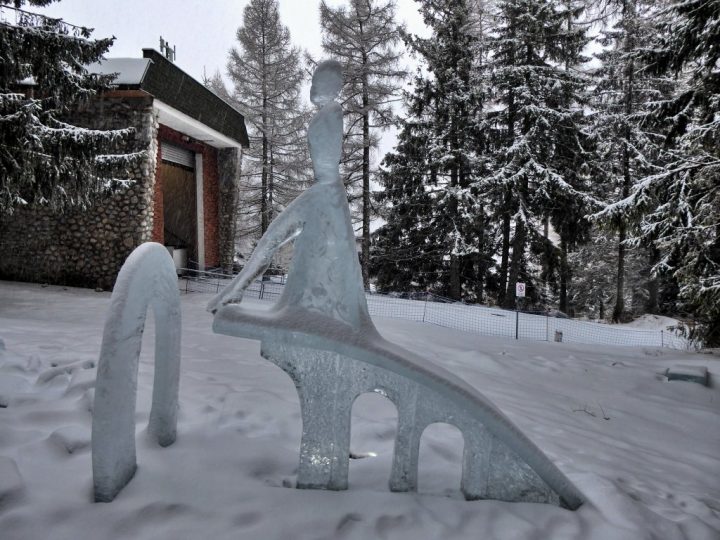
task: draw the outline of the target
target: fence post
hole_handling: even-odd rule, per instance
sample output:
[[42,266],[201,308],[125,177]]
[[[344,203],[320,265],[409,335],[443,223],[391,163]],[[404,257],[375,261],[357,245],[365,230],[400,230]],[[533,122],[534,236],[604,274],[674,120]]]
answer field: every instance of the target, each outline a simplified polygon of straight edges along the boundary
[[422,321],[424,323],[426,319],[426,314],[428,298],[429,293],[426,293],[426,295],[423,312]]
[[515,335],[515,339],[518,340],[519,338],[519,309],[516,309],[516,322]]
[[259,295],[259,299],[263,299],[264,293],[264,280],[263,282],[261,278],[261,282]]
[[546,341],[549,342],[549,311],[546,311]]
[[662,330],[660,331],[661,335],[661,348],[665,347],[664,346],[664,331]]

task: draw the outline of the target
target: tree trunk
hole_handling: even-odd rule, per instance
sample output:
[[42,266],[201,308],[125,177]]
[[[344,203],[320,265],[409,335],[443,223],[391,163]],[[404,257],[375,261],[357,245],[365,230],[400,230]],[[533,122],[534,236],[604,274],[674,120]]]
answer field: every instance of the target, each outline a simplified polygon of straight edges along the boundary
[[551,260],[553,247],[549,238],[549,217],[545,216],[544,220],[543,235],[543,250],[542,273],[545,301],[550,298],[550,288]]
[[499,282],[498,305],[505,305],[507,281],[508,266],[510,243],[510,237],[511,227],[509,211],[506,211],[503,215],[502,235],[503,233],[502,241],[501,262],[499,274]]
[[624,273],[625,261],[625,247],[624,242],[626,238],[626,232],[624,224],[621,224],[619,228],[618,237],[618,255],[616,297],[616,302],[613,311],[612,319],[615,323],[620,322],[625,309],[624,296],[624,283],[625,277]]
[[367,73],[363,74],[363,92],[362,96],[363,110],[363,152],[362,175],[362,186],[363,192],[362,201],[362,227],[361,250],[361,264],[363,284],[365,290],[369,290],[370,228],[370,144],[369,125],[370,121],[368,109],[369,100],[367,84]]
[[269,152],[269,164],[267,188],[267,209],[268,219],[267,217],[268,227],[274,218],[274,152],[271,145]]
[[559,303],[559,310],[564,313],[568,314],[568,303],[567,294],[570,278],[570,269],[567,260],[567,245],[565,241],[561,240],[560,249],[560,280]]
[[[619,217],[618,236],[619,240],[618,251],[616,302],[612,317],[613,322],[619,322],[625,309],[624,298],[624,285],[625,249],[624,242],[627,236],[626,225]],[[634,60],[630,56],[625,67],[625,84],[624,109],[626,122],[629,122],[633,109]],[[628,198],[630,192],[631,182],[630,157],[628,143],[630,136],[630,129],[626,126],[624,133],[624,140],[622,146],[622,166],[623,174],[622,199]],[[634,37],[635,27],[627,23],[624,28],[626,33],[624,47],[625,53],[630,53],[634,48]],[[626,23],[634,21],[635,13],[633,2],[624,2],[623,9],[623,17]]]
[[509,274],[504,306],[507,309],[515,309],[516,296],[515,291],[519,276],[525,248],[525,224],[518,218],[515,223],[515,234],[513,242],[513,251],[510,265]]
[[459,268],[460,264],[459,257],[454,254],[450,256],[450,297],[454,300],[460,300],[461,298],[460,270]]
[[269,143],[267,133],[267,129],[268,115],[267,111],[268,107],[268,96],[266,76],[265,57],[265,37],[263,33],[262,44],[262,52],[263,56],[262,67],[262,113],[261,117],[262,125],[262,166],[261,189],[261,235],[264,235],[269,226],[268,211],[268,195]]
[[[624,294],[625,272],[625,257],[626,249],[624,243],[627,237],[627,232],[625,223],[622,220],[618,225],[618,255],[617,276],[616,301],[612,317],[613,322],[620,322],[625,311]],[[630,163],[629,149],[627,143],[623,143],[623,173],[624,177],[622,191],[622,198],[624,199],[629,196],[631,184]]]
[[478,253],[476,258],[477,262],[477,276],[475,288],[476,292],[476,301],[479,303],[483,303],[485,275],[487,270],[486,267],[484,253],[484,222],[485,224],[483,207],[479,207],[478,244]]
[[[510,207],[513,196],[509,188],[505,195],[503,218],[503,233],[500,274],[499,287],[498,304],[502,306],[506,305],[508,301],[507,281],[508,279],[508,263],[510,244],[511,220]],[[514,92],[511,87],[508,92],[507,135],[507,145],[512,146],[515,141],[515,127],[516,107],[514,101]],[[514,47],[509,50],[510,63],[514,65],[514,60],[515,52]],[[512,297],[509,301],[514,304],[514,284],[513,287]],[[511,19],[512,27],[514,30],[514,19]]]
[[[261,225],[261,233],[263,236],[269,226],[268,213],[268,181],[269,173],[268,152],[268,141],[266,135],[263,133],[262,142],[262,164],[261,187],[261,199],[260,203]],[[265,124],[265,120],[263,118],[263,124]]]
[[649,274],[647,286],[648,292],[648,297],[645,309],[646,313],[658,313],[659,309],[659,284],[657,276],[653,276],[651,272],[652,268],[660,261],[660,253],[656,246],[652,245],[649,249]]

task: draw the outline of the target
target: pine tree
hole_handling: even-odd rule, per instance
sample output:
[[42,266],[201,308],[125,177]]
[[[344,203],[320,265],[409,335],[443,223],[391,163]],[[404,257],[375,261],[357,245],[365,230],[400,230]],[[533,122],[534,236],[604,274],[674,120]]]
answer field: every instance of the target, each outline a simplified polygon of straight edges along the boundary
[[[568,300],[574,314],[582,314],[593,318],[606,319],[611,317],[611,309],[616,303],[615,295],[617,291],[615,286],[618,252],[614,233],[594,227],[589,233],[588,241],[567,256],[573,269],[573,286],[568,292]],[[647,252],[640,246],[630,246],[627,251],[626,269],[627,277],[624,290],[626,311],[635,315],[645,314],[649,292],[647,288],[648,261]],[[659,310],[668,308],[663,294],[659,299]]]
[[126,181],[112,177],[114,173],[142,158],[141,153],[121,154],[121,148],[133,133],[132,129],[104,131],[79,128],[63,120],[72,109],[95,95],[97,91],[110,83],[111,77],[94,77],[88,74],[86,66],[101,59],[114,39],[91,40],[91,30],[19,9],[25,5],[44,6],[55,0],[0,0],[0,112],[0,213],[12,213],[15,208],[30,205],[45,205],[57,210],[70,206],[88,206],[95,197],[123,185]]
[[[501,262],[499,272],[499,300],[505,307],[514,308],[516,284],[521,278],[535,280],[530,271],[527,246],[538,242],[547,246],[548,241],[540,237],[547,221],[551,218],[569,243],[577,240],[570,237],[571,220],[596,203],[586,192],[587,178],[582,175],[585,159],[581,138],[583,116],[581,106],[585,81],[568,68],[581,62],[580,52],[587,41],[584,31],[569,23],[577,16],[578,10],[569,3],[559,4],[544,0],[504,0],[497,3],[493,35],[488,42],[492,53],[491,82],[497,107],[487,109],[486,118],[500,136],[500,143],[488,149],[487,157],[492,172],[478,182],[479,190],[492,200],[496,216],[502,223]],[[565,214],[562,208],[574,204],[575,211]],[[537,289],[531,281],[529,290]]]
[[395,3],[391,0],[350,0],[347,6],[330,7],[324,0],[320,6],[320,16],[323,35],[323,48],[325,53],[341,62],[344,67],[344,85],[342,95],[346,129],[345,138],[345,155],[343,159],[343,171],[346,185],[356,185],[355,176],[360,176],[362,225],[361,244],[361,262],[364,286],[369,287],[368,271],[370,246],[371,198],[370,180],[372,175],[371,152],[377,145],[378,140],[373,131],[391,126],[392,104],[400,90],[400,83],[408,74],[399,65],[400,53],[397,47],[400,37],[399,29],[395,22]]
[[720,81],[717,68],[720,62],[720,3],[716,0],[685,0],[669,7],[658,16],[659,21],[651,35],[655,38],[640,47],[639,58],[648,64],[648,70],[658,76],[677,76],[681,83],[672,98],[655,100],[647,119],[665,133],[663,152],[667,159],[662,168],[649,171],[626,197],[607,212],[612,216],[627,215],[640,217],[638,241],[651,242],[661,255],[654,269],[656,273],[670,275],[677,281],[682,308],[698,319],[699,325],[696,334],[708,347],[720,345],[720,186],[718,179],[720,168]]
[[[378,233],[378,249],[375,255],[391,261],[383,264],[387,273],[394,264],[397,271],[396,286],[415,287],[424,284],[435,292],[456,299],[481,300],[486,275],[487,245],[485,210],[473,186],[475,177],[483,168],[476,158],[482,139],[478,119],[483,100],[483,88],[474,77],[477,40],[470,5],[465,0],[422,0],[419,7],[425,23],[434,32],[430,38],[405,35],[404,40],[420,57],[427,72],[418,72],[414,82],[414,91],[406,98],[408,115],[404,122],[397,152],[385,161],[389,169],[380,176],[387,193],[382,197],[389,206],[386,216],[387,223]],[[423,265],[415,270],[420,277],[414,278],[407,271],[407,260],[400,254],[411,249],[418,255],[414,260]],[[402,239],[406,242],[398,245],[393,239]]]
[[417,116],[406,120],[400,133],[395,151],[386,155],[379,177],[380,183],[385,188],[374,195],[382,211],[382,216],[386,223],[376,231],[371,253],[371,272],[377,279],[377,286],[380,291],[443,291],[447,288],[442,282],[443,257],[447,251],[430,242],[432,224],[428,217],[433,214],[434,196],[426,189],[427,179],[425,167],[430,133],[427,127],[431,119],[416,109]]
[[651,22],[656,10],[654,1],[618,0],[607,3],[610,9],[609,17],[613,22],[603,30],[599,41],[607,49],[597,55],[602,64],[596,73],[597,81],[594,106],[597,111],[594,130],[598,141],[598,153],[605,172],[603,180],[610,205],[596,216],[617,233],[617,256],[615,304],[611,319],[617,323],[625,316],[627,244],[635,235],[632,218],[613,204],[628,197],[640,179],[659,165],[659,149],[655,135],[645,128],[642,121],[650,104],[663,98],[671,89],[671,81],[650,75],[638,52],[653,33]]
[[[277,0],[252,0],[243,11],[243,24],[237,31],[238,47],[231,49],[227,66],[228,76],[232,83],[231,103],[243,113],[248,126],[250,146],[245,156],[240,189],[240,197],[245,217],[260,215],[260,220],[249,229],[238,231],[243,235],[258,236],[264,234],[273,218],[306,186],[309,180],[309,160],[304,137],[309,113],[299,99],[305,75],[300,61],[301,51],[292,45],[289,30],[281,23]],[[222,94],[221,83],[215,80],[216,93]],[[241,216],[240,223],[249,222]]]

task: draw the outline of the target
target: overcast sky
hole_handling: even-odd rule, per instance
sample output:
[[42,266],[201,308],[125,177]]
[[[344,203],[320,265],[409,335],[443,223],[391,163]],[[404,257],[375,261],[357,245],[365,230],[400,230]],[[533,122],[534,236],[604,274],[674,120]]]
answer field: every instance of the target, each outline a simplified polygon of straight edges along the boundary
[[[142,57],[142,48],[159,48],[160,35],[177,49],[176,64],[198,80],[202,80],[203,72],[210,76],[218,69],[224,74],[229,49],[236,44],[235,34],[242,21],[242,13],[249,0],[62,0],[45,8],[29,8],[74,24],[94,28],[93,38],[115,36],[115,42],[107,57]],[[319,0],[279,0],[281,20],[289,28],[293,42],[316,57],[322,56],[319,16]],[[409,31],[423,35],[428,34],[413,0],[397,0],[397,22],[406,24]],[[380,155],[391,149],[395,140],[392,133],[387,133],[381,144]],[[342,5],[346,0],[327,0],[329,5]],[[406,64],[415,64],[409,57]]]
[[[228,50],[236,43],[235,34],[242,21],[242,13],[249,0],[62,0],[38,11],[61,18],[71,23],[95,28],[94,37],[116,36],[116,41],[109,53],[108,57],[140,57],[142,48],[150,47],[158,49],[160,35],[177,48],[177,65],[196,78],[201,79],[204,68],[210,75],[217,69],[224,71]],[[282,22],[289,28],[293,42],[316,56],[322,55],[319,20],[319,0],[279,0]],[[413,0],[397,0],[398,22],[405,22],[411,32],[423,32],[424,26]],[[329,5],[342,5],[344,0],[328,0]]]

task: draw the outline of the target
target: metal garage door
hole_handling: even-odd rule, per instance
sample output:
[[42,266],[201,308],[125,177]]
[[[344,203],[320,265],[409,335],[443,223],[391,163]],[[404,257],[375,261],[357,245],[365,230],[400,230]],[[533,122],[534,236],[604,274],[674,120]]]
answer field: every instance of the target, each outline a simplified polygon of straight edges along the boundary
[[161,140],[161,156],[162,160],[181,165],[185,167],[194,168],[195,162],[195,154],[191,151],[167,142]]

